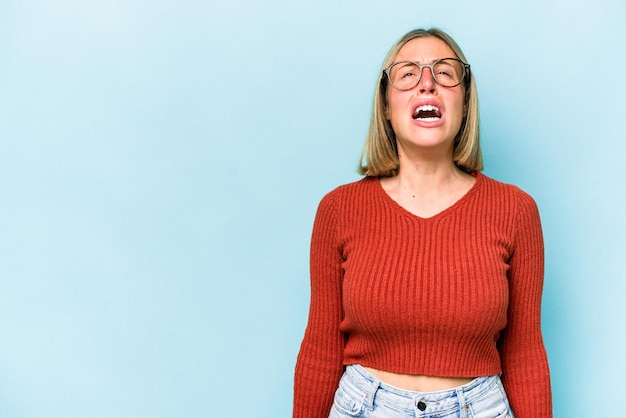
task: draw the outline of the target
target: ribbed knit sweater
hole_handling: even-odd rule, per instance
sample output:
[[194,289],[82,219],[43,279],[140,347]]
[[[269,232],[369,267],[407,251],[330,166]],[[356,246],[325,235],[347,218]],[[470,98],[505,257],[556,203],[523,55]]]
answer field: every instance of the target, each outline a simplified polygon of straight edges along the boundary
[[325,196],[320,203],[313,228],[310,259],[311,297],[308,323],[296,365],[293,418],[327,418],[345,365],[356,364],[396,373],[452,377],[475,377],[502,374],[503,383],[516,418],[547,418],[552,416],[549,370],[541,332],[540,318],[543,277],[543,242],[538,210],[533,199],[517,187],[500,183],[477,172],[475,184],[459,201],[431,218],[421,218],[405,210],[386,193],[377,178],[367,177],[357,182],[339,187]]

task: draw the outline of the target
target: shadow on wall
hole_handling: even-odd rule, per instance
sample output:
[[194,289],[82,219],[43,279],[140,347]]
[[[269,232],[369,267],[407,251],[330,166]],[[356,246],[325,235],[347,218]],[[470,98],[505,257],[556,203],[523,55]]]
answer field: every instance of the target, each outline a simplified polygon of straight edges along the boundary
[[[533,132],[533,126],[524,123],[523,110],[515,109],[509,97],[499,97],[500,103],[488,103],[481,111],[483,126],[483,151],[485,155],[486,174],[498,180],[516,185],[533,196],[537,203],[541,215],[545,247],[545,276],[542,311],[543,334],[550,365],[555,416],[576,416],[577,412],[566,402],[560,402],[559,399],[567,399],[577,389],[580,370],[577,366],[582,348],[580,343],[571,340],[571,336],[580,334],[576,329],[578,323],[576,302],[576,283],[583,280],[580,263],[583,259],[580,246],[581,237],[571,236],[577,232],[575,213],[567,210],[571,203],[571,179],[566,179],[571,166],[566,163],[556,141],[562,136],[547,131]],[[546,144],[539,149],[536,144]]]

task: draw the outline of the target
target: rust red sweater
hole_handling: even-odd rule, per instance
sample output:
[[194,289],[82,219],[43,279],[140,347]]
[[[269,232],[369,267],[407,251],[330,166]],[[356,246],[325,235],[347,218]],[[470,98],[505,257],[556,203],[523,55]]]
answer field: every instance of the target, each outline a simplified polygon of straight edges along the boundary
[[420,218],[407,211],[388,196],[376,178],[368,177],[330,192],[320,203],[314,225],[311,246],[311,300],[308,323],[296,365],[293,418],[327,418],[345,364],[358,364],[397,373],[458,377],[474,377],[501,374],[515,418],[546,418],[552,416],[549,370],[541,333],[540,318],[543,277],[543,242],[538,211],[533,198],[514,186],[503,184],[478,173],[476,182],[470,191],[451,207],[430,218]]

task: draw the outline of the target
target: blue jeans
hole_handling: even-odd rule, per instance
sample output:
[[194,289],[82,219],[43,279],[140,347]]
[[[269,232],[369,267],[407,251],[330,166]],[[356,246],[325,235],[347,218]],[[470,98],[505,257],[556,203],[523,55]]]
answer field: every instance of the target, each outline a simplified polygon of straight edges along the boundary
[[433,392],[420,392],[405,390],[383,383],[359,365],[349,365],[344,372],[335,395],[329,418],[341,418],[350,417],[373,418],[379,417],[390,418],[399,417],[448,418],[514,418],[499,376],[492,376],[476,378],[469,383],[452,389]]

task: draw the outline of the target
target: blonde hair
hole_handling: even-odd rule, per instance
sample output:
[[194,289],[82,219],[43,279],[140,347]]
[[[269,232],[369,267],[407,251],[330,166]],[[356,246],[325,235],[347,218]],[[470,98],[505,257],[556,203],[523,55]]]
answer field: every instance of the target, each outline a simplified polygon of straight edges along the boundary
[[[395,132],[386,116],[388,80],[382,71],[393,63],[401,48],[410,41],[417,38],[434,37],[439,39],[446,43],[456,55],[458,59],[467,62],[466,58],[457,43],[445,32],[436,28],[429,29],[417,29],[409,32],[397,41],[389,51],[382,65],[375,92],[371,119],[364,146],[361,155],[358,171],[361,175],[372,176],[394,176],[398,173],[399,162]],[[466,172],[479,171],[484,169],[479,138],[479,118],[478,99],[475,82],[468,68],[466,79],[464,80],[466,112],[459,131],[454,141],[453,160],[458,167]]]

